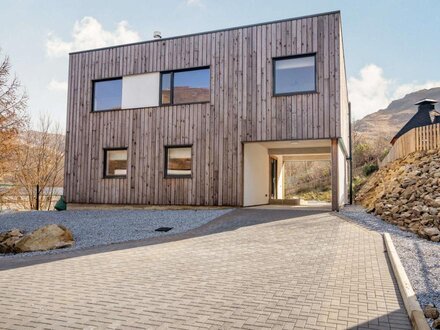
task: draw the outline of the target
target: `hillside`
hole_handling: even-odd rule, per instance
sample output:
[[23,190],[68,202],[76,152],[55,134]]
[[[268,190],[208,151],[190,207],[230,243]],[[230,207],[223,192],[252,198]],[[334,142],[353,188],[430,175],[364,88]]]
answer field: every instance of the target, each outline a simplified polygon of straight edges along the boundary
[[354,131],[371,136],[383,136],[388,139],[392,138],[403,125],[414,115],[418,108],[413,104],[418,101],[425,98],[435,99],[440,101],[440,87],[430,89],[424,89],[408,94],[403,98],[392,101],[387,108],[368,115],[362,119],[355,122],[353,127]]

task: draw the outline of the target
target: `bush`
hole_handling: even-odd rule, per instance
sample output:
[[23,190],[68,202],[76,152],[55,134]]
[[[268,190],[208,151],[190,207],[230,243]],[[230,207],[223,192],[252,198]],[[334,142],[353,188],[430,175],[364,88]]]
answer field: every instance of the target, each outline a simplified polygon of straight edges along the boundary
[[375,163],[368,163],[370,164],[365,164],[363,167],[363,173],[365,176],[369,176],[373,173],[377,171],[379,168],[377,164]]

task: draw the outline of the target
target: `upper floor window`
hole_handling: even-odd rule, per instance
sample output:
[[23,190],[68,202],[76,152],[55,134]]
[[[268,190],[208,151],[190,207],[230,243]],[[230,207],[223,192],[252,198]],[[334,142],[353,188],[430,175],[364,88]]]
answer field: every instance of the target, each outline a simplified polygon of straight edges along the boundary
[[305,56],[301,55],[292,57],[284,58],[274,59],[274,95],[286,95],[299,93],[312,92],[316,91],[315,55],[307,55]]
[[175,71],[163,73],[161,75],[161,92],[160,99],[162,105],[194,103],[203,102],[210,102],[210,68],[202,68],[200,69],[195,69]]
[[93,111],[100,111],[121,109],[122,99],[122,78],[118,78],[116,79],[112,79],[96,81],[93,82]]

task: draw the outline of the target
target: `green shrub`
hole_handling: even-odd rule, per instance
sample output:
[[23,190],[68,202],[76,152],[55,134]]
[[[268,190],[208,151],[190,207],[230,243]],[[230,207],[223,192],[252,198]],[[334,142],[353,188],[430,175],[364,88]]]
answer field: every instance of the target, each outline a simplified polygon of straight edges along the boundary
[[370,164],[365,164],[363,167],[363,173],[365,176],[369,176],[373,173],[377,171],[379,168],[377,164],[375,163],[368,163]]

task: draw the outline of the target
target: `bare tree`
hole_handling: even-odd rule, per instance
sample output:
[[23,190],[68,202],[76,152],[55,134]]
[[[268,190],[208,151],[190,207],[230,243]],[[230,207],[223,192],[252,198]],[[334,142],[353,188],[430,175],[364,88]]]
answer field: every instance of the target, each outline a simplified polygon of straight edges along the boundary
[[27,95],[16,76],[12,77],[11,70],[11,65],[8,56],[1,56],[1,48],[0,50],[0,156],[0,179],[8,174],[8,169],[13,156],[13,152],[16,147],[20,131],[28,124],[27,106]]
[[26,192],[27,200],[24,202],[28,208],[34,209],[36,205],[36,187],[38,184],[40,192],[39,201],[40,208],[49,210],[52,205],[54,194],[54,188],[62,186],[63,181],[64,149],[64,137],[61,133],[59,125],[53,123],[50,117],[46,115],[41,115],[38,127],[36,131],[29,129],[23,134],[21,143],[16,153],[14,177],[14,181],[22,190]]

